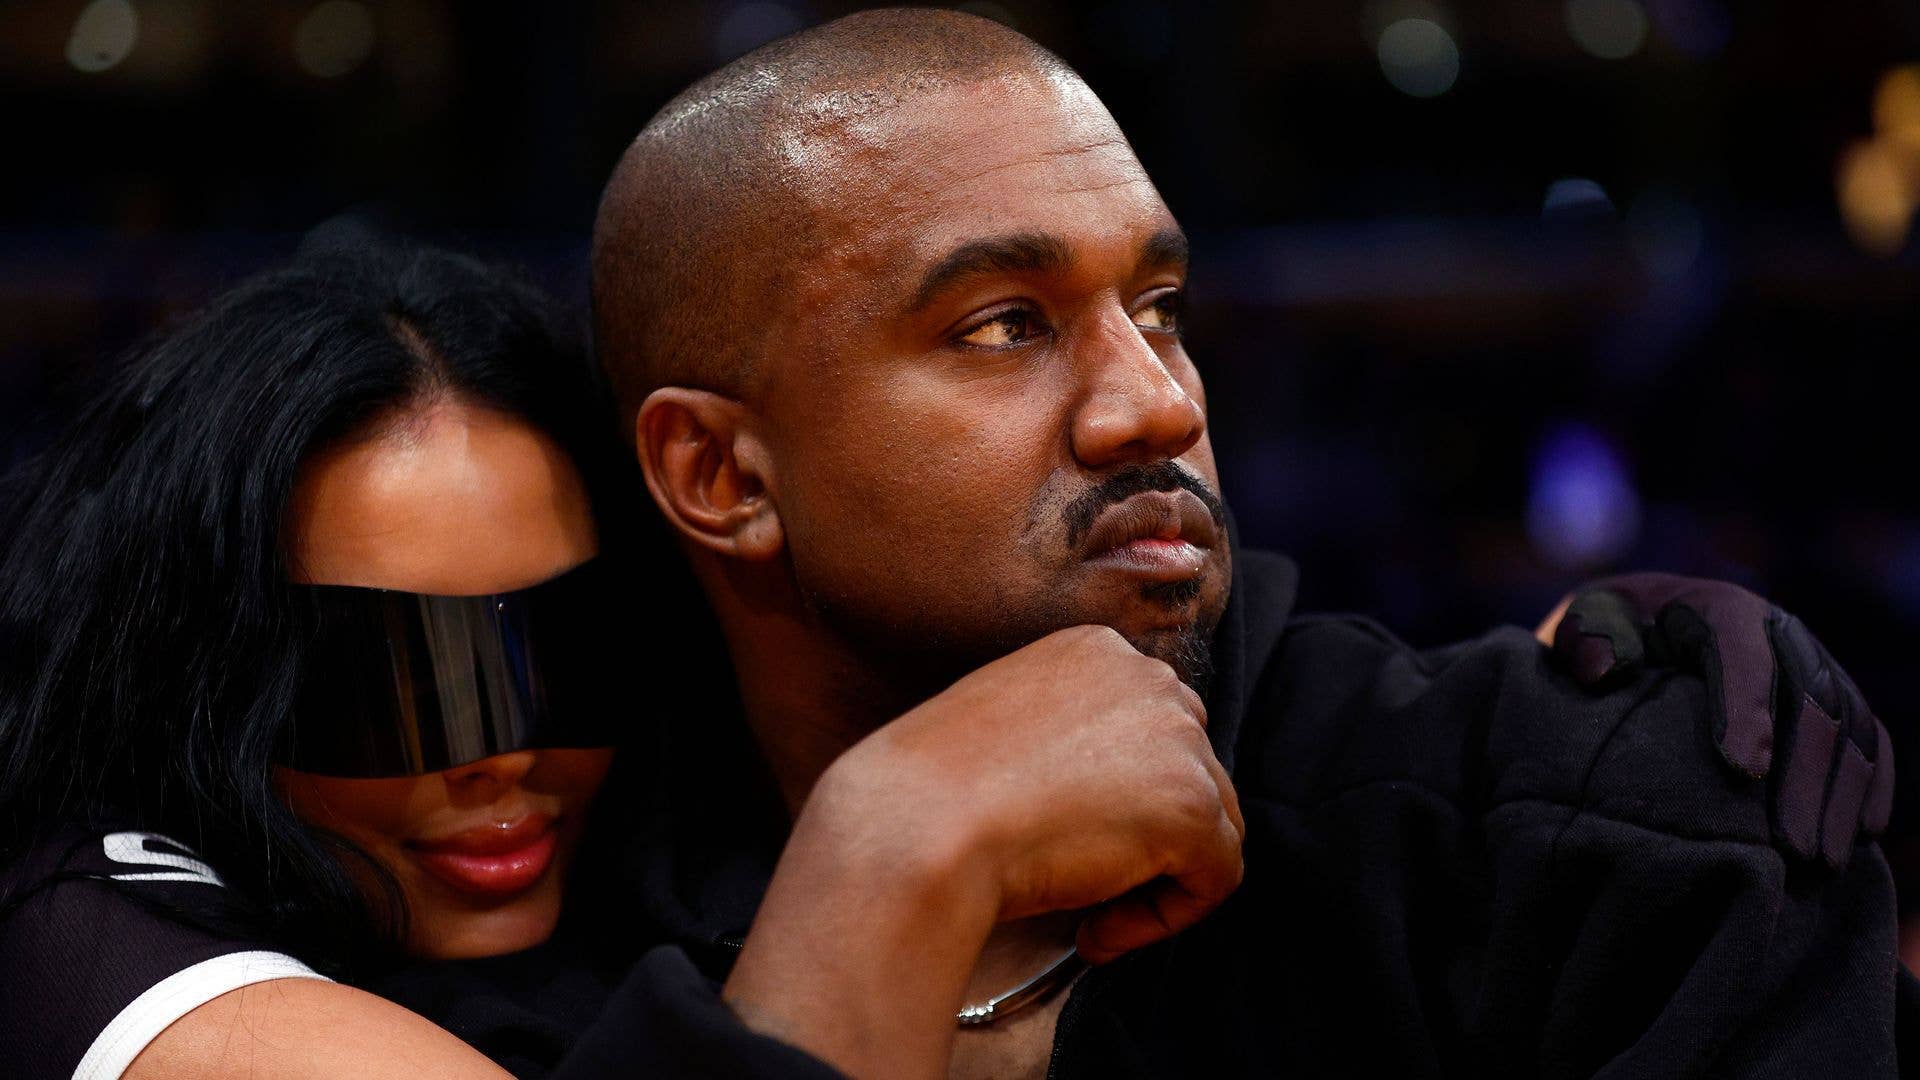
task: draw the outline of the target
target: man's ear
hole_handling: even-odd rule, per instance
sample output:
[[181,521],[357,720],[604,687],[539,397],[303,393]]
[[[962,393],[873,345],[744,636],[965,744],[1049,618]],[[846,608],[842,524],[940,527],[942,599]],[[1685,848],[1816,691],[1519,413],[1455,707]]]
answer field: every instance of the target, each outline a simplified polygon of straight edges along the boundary
[[772,460],[754,429],[752,413],[739,402],[709,391],[667,386],[651,393],[635,417],[635,438],[638,457],[652,496],[675,529],[684,537],[721,555],[753,561],[768,560],[778,555],[784,544],[783,526],[769,493]]

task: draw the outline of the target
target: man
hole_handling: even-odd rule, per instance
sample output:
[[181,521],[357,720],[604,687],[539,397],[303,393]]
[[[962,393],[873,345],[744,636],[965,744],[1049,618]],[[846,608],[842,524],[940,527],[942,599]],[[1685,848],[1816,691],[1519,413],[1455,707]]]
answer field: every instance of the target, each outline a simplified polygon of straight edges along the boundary
[[[1234,547],[1207,436],[1203,383],[1179,338],[1186,241],[1103,106],[1064,64],[999,24],[952,13],[886,10],[851,17],[770,45],[703,79],[660,112],[626,154],[608,187],[594,235],[597,344],[629,417],[649,488],[683,546],[723,631],[760,771],[729,738],[724,709],[676,720],[665,807],[637,840],[657,917],[682,943],[650,955],[644,1041],[664,1069],[771,1069],[767,1036],[853,1075],[1892,1075],[1893,899],[1883,859],[1855,830],[1883,819],[1885,747],[1861,717],[1798,711],[1780,756],[1821,760],[1819,794],[1768,792],[1773,730],[1735,719],[1741,704],[1769,709],[1773,686],[1737,666],[1722,680],[1623,664],[1610,694],[1581,691],[1520,631],[1421,655],[1357,618],[1290,619],[1296,571],[1284,559]],[[956,1035],[954,1012],[1048,971],[1067,942],[1101,966],[1007,1019]],[[1610,597],[1581,609],[1566,648],[1595,674],[1620,656],[1618,638],[1596,653]],[[1674,618],[1662,640],[1715,658],[1711,622]],[[730,1012],[713,1005],[689,958],[725,987]],[[1783,856],[1775,837],[1831,865]]]

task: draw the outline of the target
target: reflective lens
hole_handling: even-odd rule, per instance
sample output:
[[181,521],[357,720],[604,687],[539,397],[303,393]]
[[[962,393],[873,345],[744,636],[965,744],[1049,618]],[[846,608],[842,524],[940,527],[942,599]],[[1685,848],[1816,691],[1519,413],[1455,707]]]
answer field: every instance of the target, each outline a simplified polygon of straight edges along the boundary
[[623,660],[612,636],[604,632],[612,584],[606,564],[597,558],[541,585],[515,592],[480,596],[444,596],[338,586],[306,586],[317,608],[320,630],[309,652],[289,737],[280,756],[282,765],[317,774],[357,777],[414,775],[442,770],[505,752],[533,747],[613,745],[611,675]]

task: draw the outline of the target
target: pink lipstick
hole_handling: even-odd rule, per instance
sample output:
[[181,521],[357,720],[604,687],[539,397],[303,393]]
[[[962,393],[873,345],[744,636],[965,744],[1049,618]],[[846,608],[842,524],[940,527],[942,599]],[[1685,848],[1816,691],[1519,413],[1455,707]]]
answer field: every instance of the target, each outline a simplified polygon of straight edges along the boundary
[[480,826],[430,841],[415,841],[409,844],[417,863],[456,890],[484,897],[506,897],[526,890],[541,879],[553,862],[558,838],[555,817],[536,813],[506,824]]

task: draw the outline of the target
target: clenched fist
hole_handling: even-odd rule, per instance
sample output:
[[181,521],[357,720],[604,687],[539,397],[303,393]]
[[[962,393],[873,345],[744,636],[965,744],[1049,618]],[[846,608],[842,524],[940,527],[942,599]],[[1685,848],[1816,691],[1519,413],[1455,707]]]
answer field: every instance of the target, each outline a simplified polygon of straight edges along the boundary
[[1111,628],[1082,626],[1058,632],[981,668],[856,744],[823,773],[803,807],[725,995],[746,1021],[855,1073],[944,1075],[958,1005],[986,937],[998,922],[1055,911],[1090,909],[1076,941],[1084,956],[1099,963],[1167,936],[1195,923],[1240,884],[1243,823],[1232,784],[1207,743],[1203,702],[1165,663],[1140,654]]
[[1243,824],[1231,782],[1207,743],[1204,703],[1164,662],[1141,655],[1110,628],[1085,626],[1060,631],[982,668],[856,745],[822,776],[795,832],[825,824],[839,840],[888,847],[888,862],[946,876],[989,898],[996,921],[1108,903],[1089,916],[1078,941],[1082,954],[1096,964],[1185,928],[1223,900],[1240,883]]

